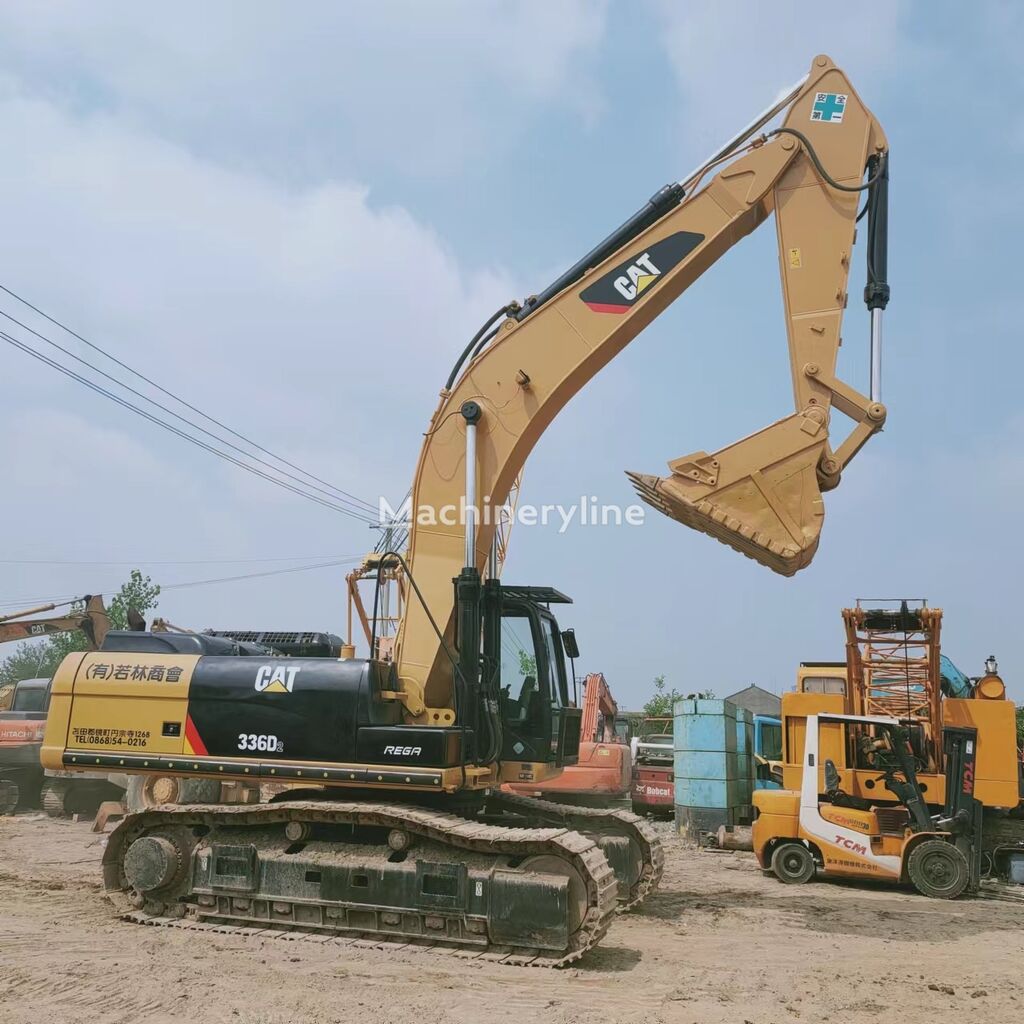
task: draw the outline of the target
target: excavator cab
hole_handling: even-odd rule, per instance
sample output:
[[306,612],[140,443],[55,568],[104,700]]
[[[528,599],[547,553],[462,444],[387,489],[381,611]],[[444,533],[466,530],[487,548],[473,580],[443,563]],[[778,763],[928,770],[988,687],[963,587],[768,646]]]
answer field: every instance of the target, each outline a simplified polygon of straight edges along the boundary
[[[500,661],[501,683],[500,706],[504,726],[502,760],[540,762],[549,761],[553,754],[558,765],[574,762],[578,751],[579,731],[562,727],[567,714],[576,710],[570,707],[564,653],[557,621],[550,611],[531,602],[512,601],[503,610]],[[566,740],[575,742],[571,750],[565,749]]]

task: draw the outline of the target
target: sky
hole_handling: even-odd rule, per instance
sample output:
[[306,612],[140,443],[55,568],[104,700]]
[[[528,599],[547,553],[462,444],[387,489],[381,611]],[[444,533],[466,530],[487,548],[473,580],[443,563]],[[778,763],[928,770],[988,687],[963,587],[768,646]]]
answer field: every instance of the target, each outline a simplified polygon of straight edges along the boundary
[[[402,499],[439,389],[467,340],[497,306],[541,289],[667,182],[680,178],[806,71],[815,53],[832,55],[884,126],[891,145],[890,282],[883,389],[889,420],[828,495],[820,548],[811,567],[787,580],[652,511],[641,528],[515,527],[503,578],[557,586],[575,599],[559,618],[578,632],[581,671],[604,671],[621,705],[640,706],[657,674],[682,693],[711,689],[721,697],[754,682],[777,692],[791,688],[799,661],[843,657],[841,609],[859,598],[921,597],[944,609],[943,649],[970,675],[994,652],[1015,700],[1024,701],[1024,656],[1015,645],[1024,471],[1020,163],[1024,150],[1023,8],[1000,4],[888,3],[855,17],[849,7],[772,3],[659,2],[613,5],[594,0],[345,4],[177,3],[158,21],[140,4],[65,2],[0,7],[0,283],[173,392],[275,453],[368,501]],[[0,611],[71,593],[112,593],[134,565],[166,586],[360,556],[377,538],[365,524],[270,485],[147,423],[7,345],[0,346],[0,539]],[[666,461],[699,449],[714,450],[792,411],[774,229],[766,224],[718,263],[569,404],[535,449],[525,471],[522,501],[631,503],[625,469],[663,474]],[[345,630],[344,566],[166,590],[157,612],[191,627]],[[867,390],[867,318],[860,302],[864,256],[856,251],[839,372]],[[0,309],[86,359],[96,353],[0,292]],[[45,344],[7,320],[4,329],[43,348]]]

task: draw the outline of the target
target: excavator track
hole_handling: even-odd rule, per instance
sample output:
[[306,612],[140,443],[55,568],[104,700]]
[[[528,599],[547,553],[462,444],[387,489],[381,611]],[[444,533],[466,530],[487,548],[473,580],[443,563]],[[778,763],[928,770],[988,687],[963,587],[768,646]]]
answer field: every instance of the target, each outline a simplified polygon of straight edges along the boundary
[[621,865],[611,849],[606,852],[619,880],[619,912],[629,910],[641,904],[660,882],[664,867],[664,851],[656,830],[643,818],[628,810],[581,807],[543,799],[504,793],[499,793],[488,798],[487,809],[510,813],[524,818],[531,824],[572,829],[594,838],[600,845],[603,838],[623,837],[629,841],[632,866]]
[[566,827],[513,828],[469,820],[424,807],[331,799],[256,805],[168,805],[128,816],[112,832],[103,857],[104,886],[122,918],[144,924],[258,934],[301,933],[371,946],[432,947],[517,965],[559,968],[577,961],[604,936],[616,911],[618,882],[598,842]]

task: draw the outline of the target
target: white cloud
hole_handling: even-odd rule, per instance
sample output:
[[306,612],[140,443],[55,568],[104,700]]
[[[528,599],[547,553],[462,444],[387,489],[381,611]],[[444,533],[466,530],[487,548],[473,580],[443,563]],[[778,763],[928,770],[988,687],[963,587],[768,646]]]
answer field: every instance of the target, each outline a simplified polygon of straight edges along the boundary
[[443,174],[515,143],[524,117],[555,105],[587,115],[599,103],[589,61],[603,33],[606,3],[568,0],[553,4],[539,0],[396,2],[357,5],[310,1],[298,6],[264,2],[208,4],[187,0],[174,6],[173,16],[154,20],[153,11],[130,1],[97,6],[78,0],[52,4],[7,4],[0,13],[0,56],[30,87],[77,109],[103,109],[207,153],[294,179],[322,178],[369,166],[387,166],[421,174]]
[[[484,315],[516,292],[503,274],[486,270],[464,273],[441,239],[402,208],[375,208],[363,187],[341,182],[294,192],[205,162],[163,141],[131,132],[104,116],[75,119],[42,101],[9,97],[0,104],[0,130],[20,157],[0,165],[0,205],[11,250],[9,283],[134,364],[256,436],[329,461],[329,452],[352,447],[354,423],[360,439],[373,435],[376,423],[387,440],[388,401],[403,405],[416,396],[415,408],[398,412],[400,422],[424,423],[433,399],[426,381],[444,382],[448,361]],[[416,445],[406,440],[410,460]]]
[[[558,107],[586,118],[600,101],[587,65],[603,31],[605,4],[558,3],[514,2],[367,5],[183,4],[159,23],[135,4],[11,4],[0,10],[0,123],[8,156],[0,165],[4,282],[126,361],[268,447],[366,499],[401,497],[410,480],[422,432],[453,359],[485,315],[523,290],[501,267],[464,267],[441,235],[406,207],[374,198],[360,168],[391,169],[401,181],[499,158],[530,116]],[[359,552],[377,539],[365,527],[278,491],[104,402],[3,344],[0,348],[0,428],[9,452],[3,483],[19,500],[5,504],[3,531],[21,557],[105,558]],[[247,611],[273,623],[338,625],[342,606],[339,572],[245,586]],[[94,570],[6,568],[0,595],[96,588]],[[184,591],[166,611],[188,623],[224,622],[218,591]],[[97,355],[3,296],[0,306],[93,362]]]
[[685,3],[663,0],[657,4],[665,29],[662,41],[685,100],[685,144],[699,160],[765,108],[786,88],[807,72],[813,56],[827,52],[851,77],[870,107],[873,89],[868,86],[878,78],[917,59],[917,46],[899,29],[908,8],[904,2],[876,4],[855,13],[849,7],[821,5],[812,7],[797,0],[779,0],[771,4],[748,2],[727,10],[716,0],[691,0]]
[[[464,270],[442,238],[402,207],[377,207],[365,186],[344,181],[294,189],[217,165],[102,113],[80,116],[9,88],[0,92],[0,130],[16,158],[0,162],[0,217],[5,222],[3,282],[104,347],[260,443],[366,499],[401,497],[411,478],[421,435],[453,358],[484,316],[520,291],[501,270]],[[285,494],[163,433],[3,345],[0,349],[0,427],[7,453],[3,530],[11,557],[234,557],[253,554],[354,553],[370,548],[377,537],[363,526]],[[339,625],[342,607],[340,571],[306,581],[291,579],[254,584],[265,621]],[[97,589],[92,570],[4,570],[0,596]],[[166,610],[193,624],[222,623],[225,614],[213,592],[185,592]],[[0,306],[92,362],[97,355],[2,295]],[[196,569],[167,573],[165,579],[201,576]],[[285,592],[293,601],[287,609],[274,604]],[[43,342],[15,331],[40,349]]]

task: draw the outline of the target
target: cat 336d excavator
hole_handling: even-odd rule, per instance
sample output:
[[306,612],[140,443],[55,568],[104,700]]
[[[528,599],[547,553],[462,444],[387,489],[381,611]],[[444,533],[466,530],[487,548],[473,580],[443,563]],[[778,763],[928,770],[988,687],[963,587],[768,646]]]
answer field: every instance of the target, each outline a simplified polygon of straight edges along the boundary
[[[68,656],[55,677],[44,752],[46,766],[298,783],[309,787],[260,806],[175,806],[129,815],[110,836],[103,863],[105,887],[125,916],[168,924],[296,929],[353,938],[457,947],[517,963],[558,966],[576,960],[606,932],[616,908],[638,904],[659,880],[662,854],[653,831],[630,812],[574,808],[499,792],[502,782],[541,783],[575,761],[581,713],[569,705],[563,639],[550,606],[570,600],[549,586],[508,586],[494,572],[494,521],[472,514],[466,525],[411,525],[407,550],[384,552],[381,565],[400,568],[407,597],[391,660],[278,658],[208,654],[202,636],[167,633],[113,636],[101,652]],[[667,185],[626,222],[541,293],[497,311],[466,347],[446,382],[422,444],[412,492],[412,508],[502,506],[535,442],[569,399],[737,241],[775,213],[796,412],[717,453],[700,452],[672,461],[668,477],[629,474],[644,499],[665,514],[711,535],[785,576],[810,563],[824,517],[821,492],[837,485],[842,469],[886,418],[880,399],[881,322],[888,295],[885,272],[888,146],[881,127],[832,60],[820,55],[799,83],[681,182]],[[871,396],[865,396],[834,377],[860,198],[867,218],[867,304],[871,312]],[[849,437],[833,449],[828,429],[833,406],[855,422]],[[766,129],[784,111],[782,127]]]

